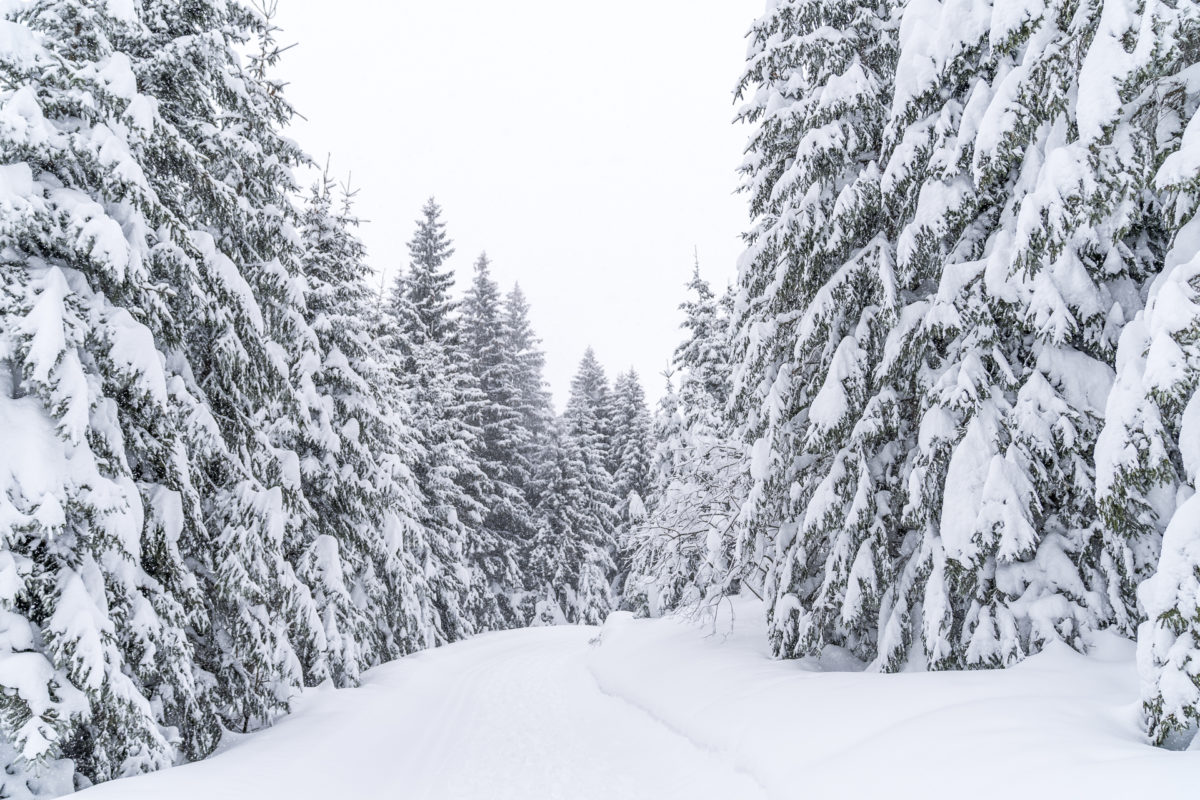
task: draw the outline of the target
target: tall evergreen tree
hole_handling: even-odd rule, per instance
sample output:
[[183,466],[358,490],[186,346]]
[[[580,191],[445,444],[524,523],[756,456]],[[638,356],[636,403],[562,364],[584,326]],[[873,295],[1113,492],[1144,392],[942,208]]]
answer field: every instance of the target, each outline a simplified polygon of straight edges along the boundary
[[460,330],[450,292],[454,274],[445,262],[454,252],[436,203],[431,199],[424,207],[409,247],[411,259],[409,269],[396,277],[389,308],[391,349],[396,357],[395,367],[413,415],[413,425],[421,455],[413,471],[425,497],[426,514],[421,520],[428,541],[423,566],[436,612],[438,642],[454,641],[501,624],[493,589],[477,564],[497,549],[480,535],[489,492],[488,479],[477,459],[482,434],[474,422],[482,399],[459,342]]
[[652,423],[641,382],[633,369],[617,378],[612,391],[609,415],[609,468],[613,477],[614,491],[618,499],[617,515],[628,522],[631,495],[636,498],[635,503],[639,505],[648,494],[650,462],[653,448]]
[[631,369],[617,378],[610,396],[607,415],[609,427],[607,444],[608,464],[616,503],[614,510],[618,526],[616,534],[617,548],[614,555],[618,573],[613,589],[619,597],[624,591],[624,583],[629,571],[627,534],[636,520],[644,515],[645,500],[649,492],[650,469],[653,452],[653,424],[646,404],[644,391],[635,371]]
[[1093,450],[1112,373],[1113,343],[1161,249],[1163,235],[1154,198],[1146,192],[1153,139],[1140,119],[1121,120],[1120,94],[1137,95],[1148,53],[1124,48],[1137,17],[1114,13],[1116,4],[1060,4],[1013,13],[979,7],[968,20],[950,9],[935,9],[938,29],[957,34],[933,47],[916,26],[931,24],[929,16],[901,26],[901,55],[890,138],[894,145],[885,193],[901,223],[897,271],[905,291],[916,294],[904,316],[917,321],[888,342],[899,374],[917,378],[903,393],[914,398],[919,428],[908,476],[904,524],[914,532],[902,547],[899,577],[886,598],[881,662],[896,668],[919,641],[921,658],[936,667],[1008,665],[1053,639],[1084,647],[1084,632],[1114,621],[1128,630],[1133,602],[1095,520]]
[[[508,340],[507,348],[512,360],[512,381],[516,391],[515,402],[523,435],[518,445],[521,452],[516,463],[528,466],[531,471],[535,471],[541,456],[548,448],[548,444],[553,435],[552,429],[554,413],[544,377],[545,356],[529,319],[529,306],[519,285],[515,285],[504,301],[504,331]],[[526,500],[531,505],[535,502],[536,493],[526,480]]]
[[524,426],[520,388],[517,382],[520,365],[509,332],[498,286],[492,278],[486,253],[476,261],[474,279],[463,304],[462,337],[471,372],[482,395],[474,422],[480,433],[478,459],[489,480],[489,490],[480,538],[490,543],[489,552],[482,552],[480,567],[487,576],[504,624],[512,627],[521,622],[514,597],[522,590],[524,582],[520,574],[520,562],[535,529],[534,516],[526,495],[532,469],[528,456],[531,434]]
[[422,208],[413,237],[409,242],[410,270],[396,278],[396,292],[402,292],[407,301],[406,313],[412,315],[404,321],[410,336],[419,341],[430,340],[445,344],[452,344],[457,340],[458,329],[454,314],[458,304],[449,295],[454,283],[453,269],[443,267],[454,254],[453,244],[446,232],[441,208],[432,196]]
[[1140,47],[1148,40],[1154,45],[1151,78],[1154,91],[1143,91],[1131,105],[1134,114],[1153,121],[1160,148],[1169,153],[1156,174],[1155,187],[1163,196],[1174,235],[1160,271],[1149,283],[1145,306],[1122,330],[1116,360],[1116,379],[1106,407],[1104,427],[1096,446],[1097,494],[1107,542],[1125,545],[1108,551],[1128,581],[1122,589],[1154,570],[1140,586],[1137,597],[1146,618],[1138,630],[1139,666],[1143,680],[1143,704],[1148,735],[1154,743],[1184,747],[1200,727],[1200,524],[1200,506],[1194,496],[1200,467],[1200,289],[1200,100],[1200,86],[1186,77],[1200,59],[1200,11],[1193,6],[1159,7],[1157,17],[1140,31]]
[[554,445],[553,456],[544,463],[537,482],[543,488],[536,510],[540,520],[529,565],[530,574],[540,585],[546,600],[538,610],[542,619],[599,624],[616,605],[611,585],[616,577],[616,518],[612,479],[606,467],[605,438],[598,411],[607,395],[607,383],[593,351],[589,347],[572,382],[570,398]]
[[747,488],[744,448],[730,430],[724,415],[730,392],[728,315],[696,268],[687,286],[692,295],[681,305],[687,337],[676,349],[672,363],[673,371],[655,421],[655,447],[651,464],[645,518],[633,521],[628,547],[631,554],[631,575],[625,586],[625,605],[656,615],[679,607],[705,607],[742,588],[743,580],[758,581],[756,554],[744,552],[739,516]]
[[386,356],[374,338],[374,314],[364,248],[353,232],[359,221],[353,216],[348,192],[338,208],[328,175],[309,192],[301,220],[304,249],[306,321],[313,332],[313,345],[299,365],[298,381],[312,421],[302,434],[300,454],[304,492],[314,512],[306,544],[298,559],[300,577],[311,587],[321,616],[325,645],[319,659],[325,674],[339,685],[353,685],[364,668],[433,643],[425,638],[430,609],[424,601],[423,575],[417,562],[424,537],[417,521],[424,512],[410,468],[418,456],[407,424],[408,410]]
[[576,375],[572,380],[571,396],[576,402],[586,405],[594,416],[598,434],[601,438],[600,449],[603,455],[605,467],[611,471],[609,440],[611,435],[610,415],[612,411],[611,406],[611,388],[605,371],[595,354],[593,348],[589,346],[585,351]]
[[1106,529],[1097,523],[1094,458],[1120,327],[1135,314],[1170,235],[1151,181],[1163,126],[1150,88],[1163,62],[1162,34],[1170,6],[1113,3],[993,4],[797,2],[774,3],[756,27],[742,92],[750,99],[741,117],[757,124],[744,171],[755,221],[741,269],[736,317],[733,410],[752,449],[747,519],[757,547],[774,554],[768,591],[773,644],[782,655],[801,655],[837,643],[889,670],[915,660],[935,667],[1008,665],[1054,638],[1082,648],[1086,631],[1112,623],[1129,632],[1138,617],[1132,588],[1145,573],[1155,545],[1137,525]]
[[183,728],[185,752],[203,755],[216,741],[210,698],[196,672],[188,628],[204,624],[195,578],[178,547],[182,527],[199,516],[184,439],[178,433],[184,388],[161,354],[178,340],[180,321],[162,278],[174,269],[174,249],[187,242],[179,223],[147,184],[146,130],[125,112],[147,105],[122,45],[138,33],[136,22],[83,3],[60,2],[19,7],[3,23],[10,46],[0,55],[4,200],[0,209],[0,426],[4,466],[0,487],[0,558],[6,565],[1,605],[6,628],[0,659],[11,665],[2,698],[3,793],[9,796],[70,791],[74,770],[93,782],[171,764],[177,751],[166,727]]
[[[553,472],[551,462],[557,457],[555,416],[543,375],[545,358],[528,317],[529,306],[519,286],[514,286],[504,301],[504,325],[508,351],[512,360],[512,379],[515,390],[515,406],[521,434],[511,461],[510,478],[520,489],[530,515],[530,537],[525,541],[519,554],[521,574],[525,591],[521,613],[526,623],[539,620],[538,604],[542,603],[545,611],[546,596],[550,591],[549,578],[533,569],[534,549],[538,542],[538,531],[548,523],[543,516],[549,512],[547,507],[539,508]],[[551,613],[548,621],[557,621]]]
[[753,28],[751,51],[739,91],[748,100],[739,117],[756,125],[743,171],[754,223],[740,269],[736,313],[736,366],[732,400],[753,450],[750,471],[753,482],[745,512],[758,546],[776,551],[768,588],[773,647],[780,655],[794,656],[817,652],[827,644],[842,645],[867,658],[873,655],[879,597],[888,564],[888,521],[895,477],[894,450],[888,446],[894,408],[888,391],[873,382],[884,338],[895,321],[897,289],[881,205],[880,164],[896,46],[889,5],[872,0],[799,0],[775,3]]
[[[43,412],[62,441],[65,483],[38,493],[46,509],[35,527],[23,489],[8,492],[21,536],[5,543],[15,557],[38,536],[55,530],[53,545],[22,566],[7,602],[43,633],[13,640],[30,657],[47,644],[49,694],[10,705],[22,762],[47,762],[66,756],[86,780],[99,780],[169,764],[178,754],[201,757],[214,746],[222,723],[242,728],[271,719],[303,679],[296,651],[320,642],[309,595],[283,556],[308,516],[295,456],[285,445],[304,420],[287,368],[305,340],[289,168],[304,158],[279,132],[291,111],[266,73],[275,55],[268,21],[231,3],[101,5],[63,0],[15,8],[9,31],[24,43],[5,52],[4,151],[26,205],[6,232],[6,322],[43,315],[46,325],[5,327],[5,356],[11,375],[8,396],[28,415],[44,397]],[[13,763],[6,791],[22,791],[23,768]],[[261,47],[246,69],[238,52],[257,38]]]
[[[139,38],[135,68],[139,84],[158,101],[163,131],[172,133],[169,151],[155,152],[159,197],[170,198],[190,227],[191,247],[203,269],[201,280],[178,279],[189,325],[184,341],[194,381],[206,404],[189,419],[189,431],[198,460],[205,528],[188,549],[204,581],[211,631],[198,638],[198,662],[214,675],[224,723],[241,730],[265,723],[287,708],[288,697],[307,679],[317,679],[299,655],[320,652],[322,634],[312,595],[296,576],[292,561],[301,548],[311,511],[303,495],[296,443],[305,423],[304,405],[291,379],[291,361],[312,342],[302,309],[303,287],[292,168],[308,161],[297,145],[280,132],[293,115],[279,83],[268,76],[279,54],[270,20],[235,3],[212,0],[183,7],[171,2],[148,2],[141,7],[147,35]],[[243,68],[241,52],[252,54]]]

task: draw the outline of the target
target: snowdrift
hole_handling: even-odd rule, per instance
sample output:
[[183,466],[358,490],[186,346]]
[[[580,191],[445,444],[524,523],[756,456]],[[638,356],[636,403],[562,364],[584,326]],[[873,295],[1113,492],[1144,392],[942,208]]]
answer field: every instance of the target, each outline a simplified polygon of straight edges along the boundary
[[704,626],[670,618],[642,622],[611,617],[587,663],[602,692],[631,704],[755,780],[771,798],[1102,798],[1194,795],[1200,785],[1200,747],[1186,753],[1167,752],[1145,744],[1139,724],[1138,681],[1133,643],[1116,636],[1100,636],[1088,656],[1058,644],[1006,671],[867,673],[854,658],[829,655],[823,660],[777,661],[769,658],[762,611],[756,603],[740,600],[722,608],[719,619]]

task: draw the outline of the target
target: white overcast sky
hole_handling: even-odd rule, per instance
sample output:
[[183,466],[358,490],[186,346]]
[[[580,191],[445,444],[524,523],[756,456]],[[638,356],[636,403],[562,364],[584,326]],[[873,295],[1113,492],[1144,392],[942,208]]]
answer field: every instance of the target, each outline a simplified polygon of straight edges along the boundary
[[532,305],[531,317],[547,353],[547,378],[560,408],[582,351],[591,344],[610,375],[635,367],[652,400],[661,394],[662,373],[680,336],[678,307],[697,247],[703,274],[719,289],[733,279],[747,212],[745,200],[734,192],[747,130],[734,124],[733,88],[743,65],[746,31],[764,6],[763,0],[614,0],[589,4],[548,0],[339,0],[281,0],[276,21],[283,28],[280,43],[297,43],[278,68],[293,105],[302,115],[290,133],[318,161],[330,154],[335,175],[351,173],[372,265],[390,277],[407,263],[406,243],[425,198],[437,196],[457,251],[453,263],[464,287],[479,251],[486,250],[504,290],[518,280]]

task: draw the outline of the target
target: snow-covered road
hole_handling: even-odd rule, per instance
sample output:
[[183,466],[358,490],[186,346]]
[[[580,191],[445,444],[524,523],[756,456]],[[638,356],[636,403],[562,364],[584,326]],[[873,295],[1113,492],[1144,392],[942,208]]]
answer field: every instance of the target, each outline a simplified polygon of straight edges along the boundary
[[233,798],[301,800],[467,798],[536,800],[540,798],[694,800],[711,798],[755,800],[766,796],[752,778],[621,699],[602,693],[586,664],[595,628],[557,627],[491,634],[398,661],[370,672],[362,688],[347,691],[319,690],[302,699],[295,714],[266,731],[244,737],[208,761],[99,786],[81,795],[81,800],[164,800]]
[[274,728],[235,739],[208,761],[94,787],[79,800],[438,800],[567,799],[806,800],[887,797],[891,800],[1122,798],[1143,796],[1150,786],[1158,797],[1191,797],[1200,778],[1200,741],[1191,753],[1168,752],[1145,745],[1139,727],[1138,687],[1132,642],[1103,634],[1086,657],[1058,644],[1008,670],[885,675],[863,671],[851,658],[831,656],[824,664],[769,659],[761,609],[738,600],[729,619],[704,628],[677,620],[638,620],[616,614],[601,628],[557,627],[494,633],[372,669],[359,689],[309,691]]

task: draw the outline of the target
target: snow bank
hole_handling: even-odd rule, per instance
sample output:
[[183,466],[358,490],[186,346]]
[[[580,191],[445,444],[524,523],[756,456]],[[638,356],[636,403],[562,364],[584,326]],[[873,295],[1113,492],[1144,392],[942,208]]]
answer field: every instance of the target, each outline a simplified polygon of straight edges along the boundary
[[738,600],[707,630],[672,618],[604,628],[588,664],[601,690],[634,706],[755,779],[771,797],[1009,798],[1014,797],[1138,797],[1153,787],[1159,796],[1191,796],[1200,775],[1200,752],[1170,753],[1143,744],[1138,721],[1138,686],[1133,643],[1104,635],[1087,657],[1058,644],[1008,670],[885,675],[858,671],[862,667],[847,658],[824,663],[772,661],[765,649],[765,624],[757,604]]

